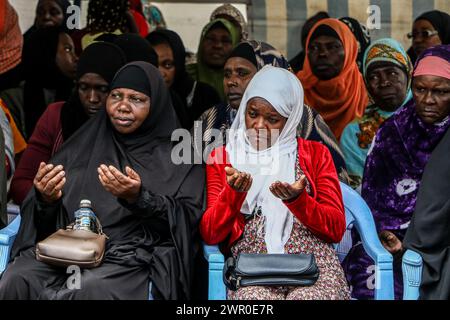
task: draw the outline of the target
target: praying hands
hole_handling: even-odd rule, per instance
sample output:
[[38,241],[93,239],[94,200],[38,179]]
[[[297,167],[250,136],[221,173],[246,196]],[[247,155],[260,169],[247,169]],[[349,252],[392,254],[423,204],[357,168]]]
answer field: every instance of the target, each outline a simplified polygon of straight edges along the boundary
[[137,201],[140,192],[141,186],[141,181],[140,177],[134,170],[127,166],[126,165],[125,169],[127,176],[113,166],[107,166],[103,164],[97,169],[99,175],[98,176],[101,183],[105,189],[116,197],[121,198],[125,200],[129,203],[133,203]]
[[281,200],[286,201],[292,200],[296,198],[301,194],[304,189],[306,185],[306,175],[301,175],[300,179],[291,184],[284,182],[277,181],[272,184],[269,188],[273,195]]

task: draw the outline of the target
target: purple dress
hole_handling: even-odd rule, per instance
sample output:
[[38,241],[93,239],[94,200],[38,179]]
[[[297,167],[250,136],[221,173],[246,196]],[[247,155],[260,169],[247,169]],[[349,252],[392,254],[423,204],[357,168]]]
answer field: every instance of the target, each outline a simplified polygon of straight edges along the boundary
[[[433,150],[445,134],[450,125],[449,115],[439,123],[429,124],[423,123],[416,113],[413,99],[384,122],[377,133],[372,151],[366,160],[362,186],[362,195],[372,212],[378,233],[384,230],[392,231],[402,242],[414,211],[419,187],[423,172]],[[374,299],[374,262],[365,252],[356,234],[353,234],[353,241],[354,245],[343,262],[343,266],[352,291],[352,297],[359,299]],[[403,292],[402,291],[401,254],[394,257],[394,273],[395,299],[401,299]],[[450,57],[450,46],[446,45],[426,50],[416,64],[417,65],[424,56],[435,55],[449,61]]]

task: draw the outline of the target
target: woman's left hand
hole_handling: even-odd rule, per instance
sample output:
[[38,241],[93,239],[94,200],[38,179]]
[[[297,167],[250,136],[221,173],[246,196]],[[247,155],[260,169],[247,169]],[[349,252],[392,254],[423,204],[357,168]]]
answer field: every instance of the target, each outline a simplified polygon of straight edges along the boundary
[[115,196],[123,199],[130,203],[136,202],[139,196],[141,187],[141,181],[140,177],[134,170],[127,166],[125,169],[127,175],[125,175],[113,166],[107,166],[103,164],[98,168],[99,179],[104,188]]
[[386,230],[380,232],[379,235],[380,240],[385,249],[391,253],[393,255],[395,255],[402,252],[403,248],[402,243],[394,233],[390,231]]
[[301,194],[304,189],[306,185],[306,175],[301,175],[300,179],[291,184],[284,182],[277,181],[271,184],[270,190],[274,196],[284,201],[292,200],[296,198]]

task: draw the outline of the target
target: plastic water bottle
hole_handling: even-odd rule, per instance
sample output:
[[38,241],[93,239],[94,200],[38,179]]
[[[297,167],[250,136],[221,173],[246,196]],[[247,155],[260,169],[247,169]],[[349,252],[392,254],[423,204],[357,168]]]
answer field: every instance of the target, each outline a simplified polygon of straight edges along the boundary
[[96,216],[92,209],[91,201],[84,199],[80,201],[80,206],[78,210],[74,213],[75,219],[75,224],[74,229],[79,230],[90,231],[96,233],[99,231],[97,229]]

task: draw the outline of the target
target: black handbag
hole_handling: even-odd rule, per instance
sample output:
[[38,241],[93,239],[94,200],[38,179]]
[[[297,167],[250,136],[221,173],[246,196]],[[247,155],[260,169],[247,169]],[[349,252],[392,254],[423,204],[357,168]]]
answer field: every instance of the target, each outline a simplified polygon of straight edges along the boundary
[[313,254],[249,254],[239,253],[236,259],[232,256],[226,260],[223,271],[223,279],[225,284],[229,289],[234,291],[243,286],[311,286],[316,282],[319,276],[319,271]]

